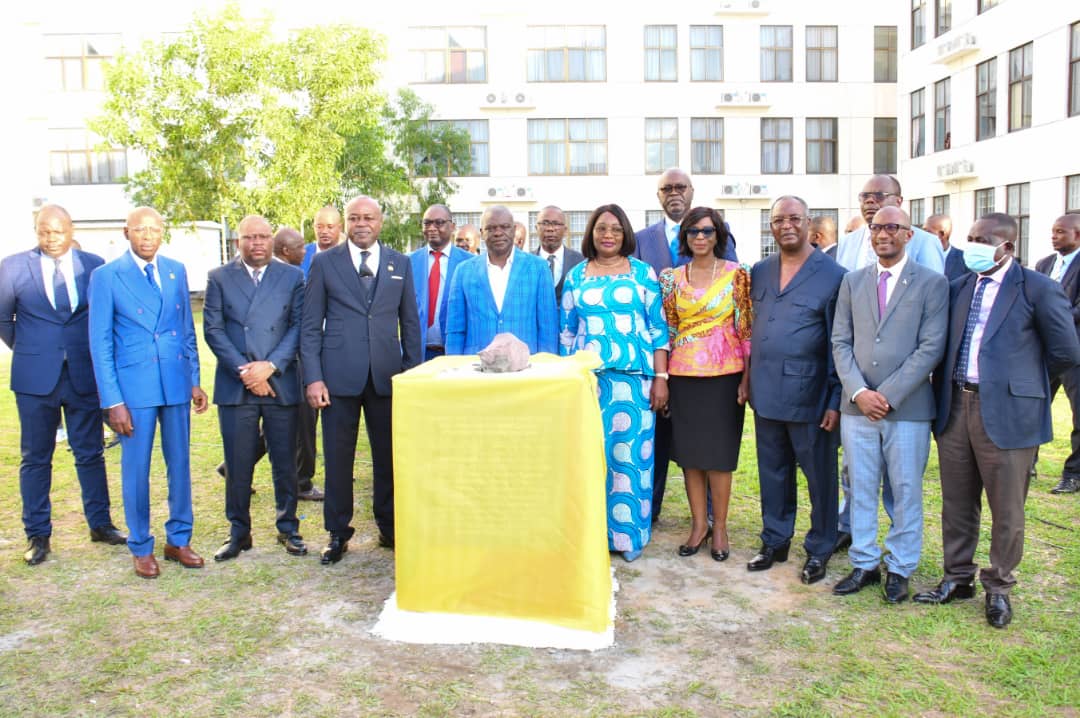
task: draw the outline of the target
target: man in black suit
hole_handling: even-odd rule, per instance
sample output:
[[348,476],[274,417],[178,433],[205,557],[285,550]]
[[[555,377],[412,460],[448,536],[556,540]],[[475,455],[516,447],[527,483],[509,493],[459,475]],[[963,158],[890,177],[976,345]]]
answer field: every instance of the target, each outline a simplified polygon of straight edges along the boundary
[[1036,447],[1052,438],[1050,379],[1073,369],[1080,363],[1080,346],[1068,301],[1058,285],[1040,273],[1022,267],[1013,257],[1017,234],[1017,222],[1008,215],[993,212],[976,221],[968,234],[965,261],[971,273],[950,285],[949,335],[943,363],[932,373],[937,406],[934,432],[937,437],[941,480],[944,577],[936,588],[916,594],[915,602],[937,604],[973,597],[983,491],[992,514],[989,564],[980,571],[980,580],[986,593],[985,618],[994,628],[1003,628],[1013,619],[1009,593],[1017,581],[1012,572],[1021,561],[1024,537],[1024,506],[1029,484],[1028,470]]
[[304,367],[307,399],[311,406],[322,410],[326,472],[324,518],[330,537],[320,559],[325,566],[340,560],[354,531],[350,524],[353,513],[353,468],[360,415],[363,410],[372,455],[373,475],[373,509],[381,546],[394,546],[393,469],[391,430],[391,377],[423,362],[420,324],[409,258],[377,241],[382,227],[382,212],[371,197],[359,196],[345,206],[348,241],[314,257],[305,292],[301,338],[301,360]]
[[[1075,261],[1080,247],[1080,214],[1066,214],[1055,220],[1052,229],[1052,243],[1055,253],[1036,262],[1036,270],[1060,284],[1070,304],[1073,320],[1080,336],[1080,262]],[[1058,389],[1063,385],[1072,410],[1073,426],[1071,434],[1071,452],[1064,463],[1060,481],[1051,491],[1056,494],[1075,493],[1080,490],[1080,368],[1074,368],[1051,380],[1051,397],[1056,396]]]
[[72,220],[66,210],[57,205],[45,205],[36,218],[37,247],[5,258],[0,266],[0,339],[13,350],[10,386],[15,395],[21,433],[20,491],[23,505],[22,518],[28,546],[23,558],[28,565],[42,564],[49,553],[52,530],[50,494],[56,433],[63,410],[70,449],[73,454],[91,541],[123,545],[127,540],[112,523],[103,449],[103,429],[88,343],[88,277],[103,261],[100,257],[74,248]]
[[823,252],[831,258],[835,260],[836,255],[837,237],[836,225],[832,218],[827,216],[815,216],[810,220],[809,229],[809,240],[810,244]]
[[304,281],[301,269],[273,260],[273,237],[269,223],[262,216],[250,215],[238,224],[240,257],[209,273],[204,306],[204,337],[218,360],[213,401],[218,405],[226,468],[226,513],[231,525],[230,536],[214,556],[216,561],[229,560],[252,547],[250,505],[252,474],[259,455],[260,424],[270,458],[276,502],[278,540],[291,555],[304,555],[308,551],[298,531],[296,450],[297,434],[297,405],[300,400],[297,360]]
[[951,219],[945,214],[933,214],[926,219],[923,226],[925,231],[938,237],[944,254],[945,267],[945,276],[950,282],[959,277],[968,273],[969,271],[964,262],[964,251],[951,246],[950,241],[952,226]]
[[578,251],[564,245],[567,228],[565,215],[560,208],[548,205],[538,213],[536,229],[540,237],[540,247],[535,253],[549,265],[555,286],[556,305],[560,305],[564,280],[568,272],[576,265],[584,260],[584,256]]

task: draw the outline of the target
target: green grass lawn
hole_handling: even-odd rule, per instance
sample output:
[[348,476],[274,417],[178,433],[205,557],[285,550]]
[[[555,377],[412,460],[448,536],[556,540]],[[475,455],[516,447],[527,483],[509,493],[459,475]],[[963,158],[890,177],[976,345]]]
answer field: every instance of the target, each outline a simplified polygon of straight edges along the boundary
[[[327,569],[317,563],[324,537],[320,504],[301,504],[302,528],[313,552],[305,558],[288,557],[274,542],[272,491],[268,466],[259,464],[253,508],[255,548],[234,561],[193,572],[163,561],[161,578],[149,582],[135,577],[127,549],[89,543],[69,452],[58,450],[53,488],[54,554],[40,567],[24,566],[18,483],[18,423],[12,394],[5,390],[0,403],[0,642],[0,715],[7,716],[419,716],[1010,715],[1077,715],[1080,698],[1080,496],[1051,496],[1068,443],[1069,411],[1063,396],[1055,404],[1056,441],[1044,447],[1029,497],[1025,553],[1014,598],[1015,622],[1005,631],[990,629],[983,618],[983,598],[942,607],[886,606],[876,589],[840,600],[828,591],[848,570],[845,554],[833,559],[826,583],[804,588],[796,578],[803,551],[765,574],[748,574],[743,567],[756,547],[760,521],[752,426],[749,416],[731,506],[732,559],[723,564],[674,556],[689,527],[687,504],[674,467],[661,524],[643,558],[633,564],[614,561],[621,588],[614,648],[590,653],[497,646],[416,646],[384,642],[368,633],[393,585],[393,553],[377,547],[370,509],[370,466],[363,434],[357,460],[357,534],[343,562]],[[213,468],[222,458],[216,411],[193,417],[192,460],[196,523],[193,544],[208,559],[227,535],[223,485]],[[936,583],[941,574],[940,497],[936,454],[932,451],[925,482],[926,527],[923,559],[912,581],[913,590]],[[164,468],[158,453],[152,469],[154,531],[162,542],[165,513]],[[106,452],[116,523],[123,528],[117,447]],[[214,359],[202,344],[204,389],[211,391]],[[796,547],[806,530],[808,501],[802,488]],[[985,515],[978,562],[986,563],[990,518]],[[1,361],[0,382],[8,384],[8,360]],[[484,437],[483,419],[477,418],[477,440]]]

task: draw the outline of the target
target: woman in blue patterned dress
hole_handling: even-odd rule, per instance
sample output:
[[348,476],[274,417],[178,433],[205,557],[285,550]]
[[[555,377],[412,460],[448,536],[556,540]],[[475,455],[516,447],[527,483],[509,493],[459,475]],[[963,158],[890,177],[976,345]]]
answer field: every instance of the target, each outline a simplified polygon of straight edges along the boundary
[[586,259],[567,274],[561,299],[560,352],[566,356],[585,349],[599,354],[603,365],[597,372],[600,405],[605,426],[607,469],[608,550],[620,552],[628,562],[637,558],[650,539],[655,411],[665,409],[668,399],[667,378],[668,332],[664,316],[657,278],[651,266],[630,256],[634,249],[634,232],[625,213],[617,204],[599,206],[588,219],[581,250]]

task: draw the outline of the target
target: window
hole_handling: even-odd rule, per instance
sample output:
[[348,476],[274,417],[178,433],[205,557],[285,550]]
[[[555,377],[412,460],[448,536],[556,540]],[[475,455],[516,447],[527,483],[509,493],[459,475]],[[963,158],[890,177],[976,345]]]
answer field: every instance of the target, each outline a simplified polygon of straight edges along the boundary
[[773,236],[771,226],[771,210],[764,209],[760,211],[760,226],[761,238],[760,257],[763,259],[770,255],[774,254],[778,251],[778,247]]
[[602,82],[606,80],[606,29],[602,26],[530,26],[528,30],[527,79],[531,82]]
[[1073,175],[1066,177],[1066,199],[1065,208],[1067,213],[1071,213],[1080,212],[1080,175]]
[[838,51],[837,26],[806,26],[806,82],[837,82]]
[[47,66],[53,88],[62,91],[96,91],[104,89],[104,79],[103,68],[104,62],[111,59],[121,48],[120,34],[101,34],[99,35],[45,35],[44,40]]
[[481,224],[482,214],[481,212],[453,212],[451,216],[456,227],[460,228],[466,225],[471,224],[479,229]]
[[947,32],[951,29],[952,6],[952,0],[935,0],[935,38]]
[[981,14],[998,5],[998,0],[978,0],[978,13]]
[[645,81],[677,81],[677,42],[676,25],[648,25],[644,27]]
[[837,118],[806,118],[806,174],[837,174]]
[[1071,25],[1070,54],[1069,77],[1069,107],[1068,116],[1080,115],[1080,21]]
[[[466,176],[489,176],[489,141],[488,120],[432,120],[431,125],[449,124],[468,133],[470,137],[470,154],[471,164],[470,169]],[[457,176],[451,167],[449,176]]]
[[410,27],[411,41],[410,60],[413,65],[412,76],[417,83],[483,83],[487,81],[486,70],[486,28],[481,26],[465,26],[461,27]]
[[895,83],[897,79],[897,26],[874,26],[874,83]]
[[925,221],[925,200],[921,199],[914,199],[909,201],[909,215],[912,226],[917,226],[921,227]]
[[1014,218],[1017,222],[1019,227],[1018,238],[1018,245],[1014,254],[1023,264],[1027,264],[1027,251],[1029,232],[1029,183],[1007,185],[1006,192],[1006,213]]
[[993,187],[974,190],[974,196],[975,220],[995,211],[995,191]]
[[591,213],[590,211],[568,211],[564,213],[566,217],[567,227],[567,234],[565,243],[570,247],[580,251],[582,244],[588,219]]
[[125,148],[95,149],[103,141],[99,136],[85,129],[80,128],[50,129],[50,169],[52,185],[113,184],[122,182],[127,173]]
[[650,226],[663,220],[665,216],[663,210],[646,210],[645,217],[645,227]]
[[948,150],[951,146],[951,86],[950,77],[935,83],[935,130],[934,147],[935,151]]
[[992,58],[977,65],[976,96],[977,125],[976,140],[982,140],[994,137],[996,133],[996,58]]
[[792,129],[793,123],[791,118],[761,118],[761,174],[791,174],[793,170],[792,165]]
[[911,50],[922,46],[925,42],[925,8],[926,0],[912,0],[911,29]]
[[717,26],[691,25],[690,30],[690,69],[692,81],[723,81],[723,26]]
[[925,155],[925,130],[924,89],[919,89],[911,94],[910,105],[911,103],[911,157],[914,158]]
[[873,170],[875,174],[894,174],[897,170],[897,118],[887,117],[889,118],[874,118],[874,141],[873,156],[874,166]]
[[678,166],[678,123],[676,118],[645,118],[645,173],[659,174],[668,168]]
[[607,173],[606,159],[607,151],[607,119],[528,119],[529,175],[602,175]]
[[792,46],[793,36],[792,26],[761,26],[760,31],[761,55],[760,60],[760,74],[762,82],[791,82],[793,78],[792,64],[793,54]]
[[807,211],[810,218],[821,217],[827,217],[831,219],[840,232],[843,228],[839,224],[839,212],[837,208],[812,208]]
[[1031,127],[1032,93],[1033,43],[1029,43],[1023,46],[1011,50],[1009,54],[1009,132]]
[[948,215],[950,214],[950,199],[949,195],[933,196],[933,214]]
[[718,174],[723,173],[723,133],[724,127],[722,118],[691,118],[691,157],[692,173]]

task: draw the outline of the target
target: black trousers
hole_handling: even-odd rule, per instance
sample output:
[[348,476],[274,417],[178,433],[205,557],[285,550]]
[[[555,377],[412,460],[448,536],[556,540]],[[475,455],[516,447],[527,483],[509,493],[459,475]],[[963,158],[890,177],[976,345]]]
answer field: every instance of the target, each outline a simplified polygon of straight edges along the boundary
[[672,440],[672,423],[670,418],[657,413],[656,418],[654,442],[654,461],[653,492],[651,506],[651,519],[654,524],[659,520],[667,479],[670,457],[670,451]]
[[265,446],[269,453],[275,494],[276,524],[279,533],[290,534],[298,532],[299,523],[296,513],[298,491],[295,458],[296,436],[296,405],[285,406],[273,404],[246,404],[231,406],[221,405],[218,409],[226,463],[226,515],[230,522],[232,538],[239,539],[251,533],[250,503],[252,479],[255,464],[263,454],[259,447]]
[[378,528],[387,539],[394,540],[393,470],[391,397],[376,394],[370,375],[363,392],[360,396],[330,395],[330,406],[322,408],[324,454],[326,467],[325,482],[324,519],[326,529],[347,539],[352,536],[354,529],[350,526],[353,515],[353,472],[361,411],[364,417],[371,451],[373,470],[373,513]]

